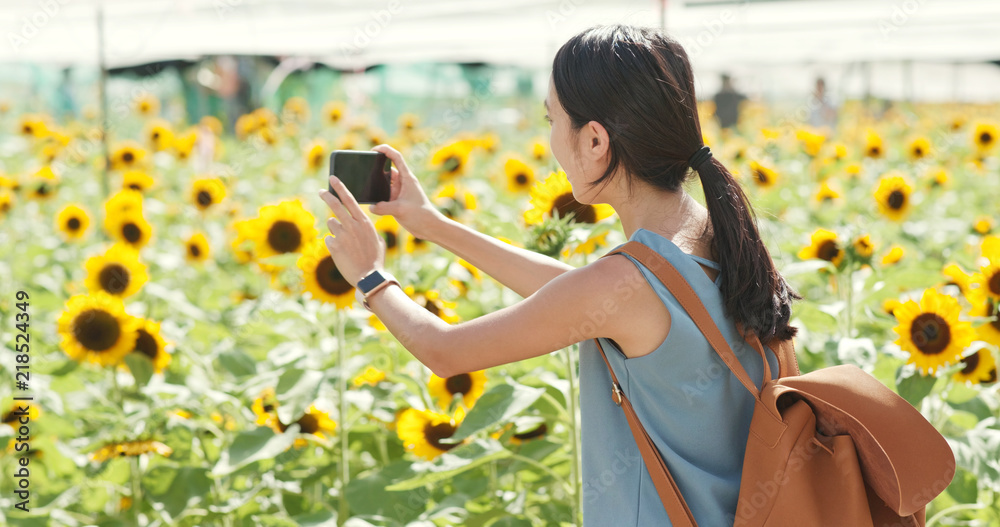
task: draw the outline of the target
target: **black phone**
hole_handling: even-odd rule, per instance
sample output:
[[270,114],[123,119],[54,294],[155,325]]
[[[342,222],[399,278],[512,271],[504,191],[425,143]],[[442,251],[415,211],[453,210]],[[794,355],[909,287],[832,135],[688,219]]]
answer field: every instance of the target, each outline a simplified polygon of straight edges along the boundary
[[[384,153],[372,151],[335,150],[330,154],[330,175],[335,175],[346,186],[358,203],[372,204],[381,201],[389,201],[391,189],[391,161]],[[331,185],[329,191],[340,199]]]

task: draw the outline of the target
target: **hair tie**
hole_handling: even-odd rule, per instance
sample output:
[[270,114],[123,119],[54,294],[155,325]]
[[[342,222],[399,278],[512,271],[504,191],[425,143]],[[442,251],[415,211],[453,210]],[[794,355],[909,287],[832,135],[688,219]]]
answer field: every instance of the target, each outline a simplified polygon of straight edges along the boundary
[[698,171],[700,166],[705,162],[709,160],[712,156],[711,149],[707,146],[703,146],[692,155],[688,160],[688,164],[693,170]]

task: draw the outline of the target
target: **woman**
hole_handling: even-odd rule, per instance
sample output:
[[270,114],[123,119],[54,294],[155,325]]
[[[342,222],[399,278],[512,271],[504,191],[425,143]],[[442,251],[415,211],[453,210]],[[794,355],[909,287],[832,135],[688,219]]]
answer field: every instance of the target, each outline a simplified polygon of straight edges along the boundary
[[[434,209],[400,154],[386,144],[374,147],[394,161],[391,200],[370,207],[375,214],[391,214],[415,236],[441,245],[525,297],[519,304],[452,326],[418,306],[399,287],[387,286],[367,298],[371,309],[410,352],[442,378],[530,358],[580,342],[584,522],[589,526],[670,524],[620,408],[610,400],[610,376],[593,340],[598,337],[641,421],[658,447],[696,519],[702,525],[731,525],[737,502],[743,457],[753,408],[752,397],[726,367],[671,294],[648,269],[626,254],[611,255],[579,268],[493,239],[448,219]],[[601,25],[573,37],[557,52],[546,99],[552,152],[571,182],[575,199],[583,204],[608,203],[618,212],[626,236],[647,245],[669,260],[693,287],[755,382],[764,376],[760,359],[735,329],[739,322],[764,342],[792,337],[796,329],[788,325],[791,300],[800,298],[779,275],[758,233],[750,204],[733,176],[704,147],[697,112],[692,70],[682,46],[656,29]],[[326,190],[321,195],[337,216],[327,223],[334,238],[326,237],[329,251],[345,278],[354,283],[384,266],[384,246],[371,221],[350,196],[344,206]],[[708,205],[707,210],[682,189],[682,183],[693,176],[692,165],[700,176]],[[334,190],[349,195],[342,183],[331,177]],[[777,361],[770,355],[771,371],[777,371]]]

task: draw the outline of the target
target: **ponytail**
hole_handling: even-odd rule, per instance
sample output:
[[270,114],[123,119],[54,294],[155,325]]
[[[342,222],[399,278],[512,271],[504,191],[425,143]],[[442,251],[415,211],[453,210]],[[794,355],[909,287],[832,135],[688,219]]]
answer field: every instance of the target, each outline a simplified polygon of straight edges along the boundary
[[[796,335],[798,328],[789,325],[792,301],[803,298],[794,291],[776,269],[768,251],[759,234],[753,209],[741,186],[721,163],[710,156],[700,162],[693,155],[691,165],[695,166],[701,180],[713,233],[713,250],[721,268],[721,289],[727,314],[749,331],[753,332],[765,343],[774,338],[785,340]],[[708,149],[704,147],[695,156]]]

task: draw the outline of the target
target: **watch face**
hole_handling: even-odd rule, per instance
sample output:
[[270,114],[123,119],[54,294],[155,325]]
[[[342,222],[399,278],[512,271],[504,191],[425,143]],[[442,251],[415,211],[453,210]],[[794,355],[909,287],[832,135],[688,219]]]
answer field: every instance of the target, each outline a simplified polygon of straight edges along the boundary
[[358,288],[365,294],[366,294],[379,284],[385,281],[385,277],[379,272],[375,271],[361,280],[358,284]]

